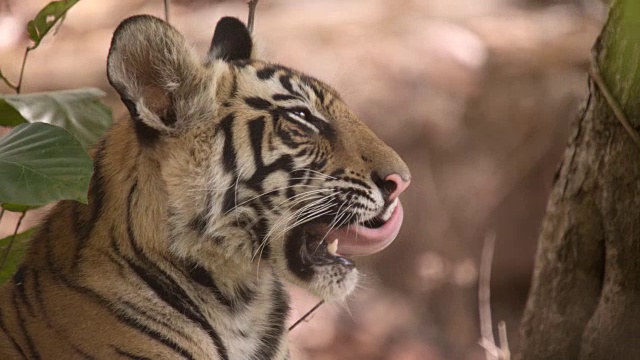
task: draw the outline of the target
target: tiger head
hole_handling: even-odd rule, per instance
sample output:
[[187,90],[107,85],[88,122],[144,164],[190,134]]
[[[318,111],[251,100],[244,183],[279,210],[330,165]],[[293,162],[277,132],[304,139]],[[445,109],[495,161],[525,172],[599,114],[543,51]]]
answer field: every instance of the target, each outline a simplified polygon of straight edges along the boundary
[[167,251],[177,258],[187,260],[237,279],[250,273],[255,279],[265,267],[329,301],[342,299],[352,291],[359,275],[350,257],[370,254],[385,248],[396,237],[403,219],[403,210],[398,197],[409,185],[411,174],[402,159],[378,138],[349,110],[337,92],[322,82],[292,69],[255,58],[252,37],[246,26],[235,18],[222,18],[217,25],[208,55],[202,60],[175,29],[161,20],[148,16],[136,16],[123,22],[115,32],[108,58],[108,79],[130,111],[139,145],[157,162],[158,173],[166,187],[158,190],[158,198],[166,198]]

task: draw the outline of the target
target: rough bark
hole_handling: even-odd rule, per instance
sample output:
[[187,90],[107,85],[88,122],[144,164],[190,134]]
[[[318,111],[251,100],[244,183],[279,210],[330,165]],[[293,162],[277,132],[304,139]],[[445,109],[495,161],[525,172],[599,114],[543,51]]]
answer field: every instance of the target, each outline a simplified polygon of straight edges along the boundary
[[[616,117],[597,85],[589,79],[589,95],[583,109],[573,125],[572,132],[549,202],[540,237],[532,286],[521,327],[522,345],[516,358],[520,360],[547,359],[640,359],[640,149]],[[594,52],[605,83],[635,130],[640,129],[640,0],[618,0],[612,6],[608,20],[594,47]]]

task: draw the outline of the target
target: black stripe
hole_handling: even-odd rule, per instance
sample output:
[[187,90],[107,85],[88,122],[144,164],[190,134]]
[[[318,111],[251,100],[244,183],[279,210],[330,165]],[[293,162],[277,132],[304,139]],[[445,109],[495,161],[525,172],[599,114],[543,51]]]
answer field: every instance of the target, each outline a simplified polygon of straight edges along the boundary
[[262,80],[266,80],[270,79],[274,75],[277,70],[276,68],[272,67],[266,67],[261,69],[256,72],[257,77]]
[[291,172],[293,168],[293,158],[289,155],[283,155],[272,163],[267,165],[263,165],[257,169],[253,176],[247,181],[247,185],[248,185],[255,189],[260,193],[263,193],[261,184],[268,175],[276,171],[280,170],[286,172]]
[[163,301],[177,312],[195,323],[199,324],[201,328],[207,332],[215,345],[221,359],[228,359],[227,351],[220,337],[203,315],[198,310],[197,306],[183,289],[171,279],[169,278],[167,274],[156,268],[157,271],[149,271],[149,264],[146,262],[144,267],[139,265],[132,261],[127,262],[134,271],[158,296]]
[[328,161],[328,159],[325,153],[322,153],[321,156],[316,157],[313,161],[312,165],[310,166],[316,169],[323,169],[326,165]]
[[26,279],[26,274],[27,270],[24,265],[20,265],[20,266],[16,272],[13,276],[13,281],[18,294],[22,302],[26,307],[29,315],[34,316],[34,311],[26,293],[25,285]]
[[17,294],[18,293],[14,292],[12,299],[13,306],[17,317],[19,327],[27,343],[28,348],[31,355],[29,358],[32,359],[39,359],[41,358],[39,354],[36,349],[32,339],[28,332],[26,326],[26,322],[24,318],[20,309],[20,305],[17,298]]
[[128,326],[137,330],[143,334],[173,350],[184,358],[191,360],[195,360],[195,358],[186,350],[173,341],[167,336],[139,322],[139,320],[112,308],[110,304],[111,301],[103,297],[91,289],[73,284],[67,279],[61,275],[56,276],[56,278],[69,288],[93,300],[105,308],[117,319]]
[[290,75],[282,75],[278,78],[281,84],[291,95],[295,95],[299,97],[303,97],[300,93],[293,89],[293,87],[291,83],[291,79]]
[[122,102],[129,111],[132,120],[134,124],[134,130],[136,134],[138,141],[141,146],[151,146],[155,144],[160,137],[160,132],[157,130],[145,124],[140,118],[135,103],[131,100],[125,97],[121,97]]
[[296,96],[287,94],[274,94],[271,98],[275,101],[284,101],[295,100],[299,100],[300,98]]
[[344,193],[349,194],[352,198],[354,194],[355,195],[362,197],[369,200],[373,202],[375,202],[375,200],[370,194],[368,191],[360,189],[360,188],[349,187],[345,187],[343,188],[338,188],[337,190],[344,194]]
[[253,300],[254,292],[246,286],[239,286],[236,288],[238,297],[229,297],[225,295],[217,285],[209,272],[203,267],[195,263],[187,264],[188,273],[192,280],[201,285],[209,289],[213,294],[217,301],[227,308],[232,312],[236,312],[245,307],[249,302]]
[[128,311],[129,314],[136,316],[138,321],[142,319],[155,323],[156,325],[164,327],[185,339],[190,340],[192,335],[172,326],[173,325],[172,319],[165,319],[163,316],[157,317],[153,315],[157,315],[152,309],[148,309],[142,308],[126,300],[121,299],[118,304],[119,309]]
[[273,306],[268,319],[268,329],[263,335],[260,340],[261,346],[253,356],[252,359],[258,360],[265,359],[272,359],[275,355],[284,337],[285,324],[285,320],[289,311],[288,297],[280,281],[276,281],[274,284],[274,289],[272,294]]
[[207,222],[204,217],[202,213],[200,213],[189,222],[188,226],[199,235],[202,236],[206,233],[205,232],[207,226]]
[[114,346],[116,353],[117,353],[123,357],[128,359],[139,360],[150,360],[152,359],[144,356],[135,355],[118,347]]
[[344,169],[340,168],[335,170],[328,176],[335,177],[339,177],[345,173]]
[[341,180],[353,183],[354,184],[360,185],[366,189],[370,189],[370,185],[365,182],[357,178],[355,178],[347,176],[343,176],[341,179]]
[[[295,149],[299,147],[301,145],[297,142],[296,142],[288,131],[282,128],[277,129],[277,134],[281,141],[283,143],[288,147],[291,149]],[[288,121],[292,121],[290,120],[287,118]]]
[[38,271],[34,270],[33,273],[33,289],[37,306],[40,308],[45,318],[49,321],[49,318],[44,304],[44,300],[42,294],[42,288],[40,282],[40,275]]
[[234,146],[233,133],[233,128],[234,118],[233,114],[229,114],[222,120],[220,125],[225,137],[223,148],[223,165],[226,172],[231,173],[235,173],[237,165],[236,164],[236,160],[237,154]]
[[74,214],[73,219],[74,231],[76,239],[76,246],[73,261],[73,268],[77,269],[80,259],[80,253],[90,237],[93,229],[98,220],[101,215],[105,196],[104,187],[104,181],[102,171],[106,141],[104,137],[97,146],[94,163],[94,172],[91,179],[90,188],[90,197],[91,213],[89,221],[82,221],[82,217],[78,210],[81,205],[75,201],[72,206]]
[[11,342],[15,350],[20,353],[20,354],[24,359],[28,359],[28,358],[22,349],[16,341],[9,333],[4,323],[3,318],[2,309],[0,306],[0,329],[6,336]]
[[[73,345],[72,346],[73,350],[81,357],[84,359],[91,360],[95,359],[96,358],[79,349],[77,346]],[[58,333],[57,331],[56,333]]]
[[200,285],[205,287],[209,289],[213,293],[216,300],[227,308],[232,309],[234,305],[232,299],[224,295],[217,285],[213,279],[211,275],[205,268],[198,264],[194,263],[191,263],[186,265],[188,273],[192,280]]
[[[170,330],[178,334],[186,339],[191,339],[187,334],[180,330],[171,326],[171,323],[167,321],[162,317],[158,318],[154,317],[145,309],[131,303],[125,300],[120,300],[118,304],[119,308],[126,309],[131,312],[135,313],[138,316],[140,316],[159,325],[166,327]],[[127,262],[128,259],[125,256],[121,251],[116,241],[115,234],[115,228],[113,225],[111,228],[111,246],[112,252],[116,255],[113,255],[123,262]]]
[[[268,224],[266,218],[261,217],[255,224],[252,230],[255,235],[255,240],[257,240],[256,246],[262,246],[261,253],[260,252],[261,259],[269,259],[271,255],[271,248],[269,240],[263,243],[262,242],[267,233]],[[254,252],[258,250],[257,247]]]
[[322,90],[316,83],[317,82],[310,82],[309,85],[312,89],[316,96],[320,101],[321,104],[324,104],[325,98],[324,92]]
[[133,220],[132,215],[133,199],[133,195],[137,190],[137,180],[131,187],[128,198],[127,211],[127,230],[130,242],[134,248],[137,256],[144,264],[143,266],[139,265],[133,261],[125,259],[134,272],[168,305],[192,321],[200,325],[202,329],[208,333],[218,351],[220,358],[224,360],[228,359],[227,350],[219,336],[199,310],[197,306],[184,290],[172,278],[149,259],[146,256],[139,247],[133,231]]
[[244,99],[245,103],[251,107],[258,110],[266,110],[271,109],[272,105],[268,100],[258,97],[248,97]]
[[195,358],[185,349],[180,346],[165,335],[140,323],[138,319],[129,316],[118,310],[113,308],[111,304],[112,302],[91,289],[75,284],[61,273],[55,270],[53,266],[52,255],[52,250],[49,242],[47,242],[47,262],[51,273],[55,279],[70,289],[92,300],[109,311],[111,315],[124,324],[139,331],[141,333],[171,349],[185,358],[189,360],[195,360]]
[[225,214],[231,210],[235,205],[236,188],[237,186],[235,181],[234,181],[231,187],[225,192],[222,205],[222,212]]
[[249,124],[249,128],[250,142],[253,150],[254,160],[256,171],[264,167],[262,156],[262,144],[263,134],[265,126],[265,122],[264,117],[260,117],[253,120]]
[[[70,289],[92,300],[109,311],[114,317],[127,326],[136,329],[147,336],[171,349],[179,354],[184,358],[191,360],[195,360],[193,356],[185,349],[181,347],[166,336],[142,324],[136,319],[126,315],[111,306],[111,301],[103,297],[91,289],[75,284],[69,279],[56,267],[56,263],[54,259],[53,248],[54,244],[52,244],[50,233],[51,223],[51,216],[43,224],[37,237],[43,237],[42,241],[45,241],[46,259],[49,273],[58,281]],[[131,192],[128,199],[133,197]],[[136,187],[137,183],[135,183],[132,190]]]

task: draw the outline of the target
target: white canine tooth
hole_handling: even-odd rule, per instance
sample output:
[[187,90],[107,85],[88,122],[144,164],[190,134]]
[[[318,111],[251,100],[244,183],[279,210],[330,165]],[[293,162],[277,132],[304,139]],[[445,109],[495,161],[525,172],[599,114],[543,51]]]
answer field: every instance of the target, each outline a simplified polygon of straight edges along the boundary
[[332,241],[332,242],[327,244],[327,249],[328,253],[335,256],[337,252],[338,246],[338,240],[337,238]]
[[398,198],[396,198],[382,216],[379,217],[384,221],[387,221],[391,216],[395,210],[398,204]]

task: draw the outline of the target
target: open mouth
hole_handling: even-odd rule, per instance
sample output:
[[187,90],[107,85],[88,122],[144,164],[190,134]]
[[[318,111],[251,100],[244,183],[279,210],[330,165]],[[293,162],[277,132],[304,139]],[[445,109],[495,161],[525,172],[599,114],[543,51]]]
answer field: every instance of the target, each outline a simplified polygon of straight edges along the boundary
[[325,223],[308,224],[305,231],[307,235],[306,246],[303,246],[307,258],[316,264],[339,263],[353,266],[352,262],[344,256],[358,256],[369,255],[380,251],[390,245],[397,236],[403,221],[403,207],[397,198],[383,209],[379,215],[372,219],[360,223],[343,226],[329,231],[329,225]]

